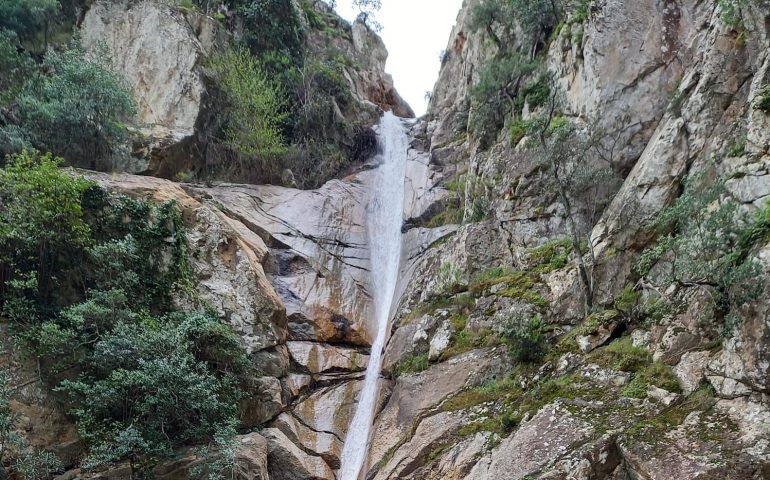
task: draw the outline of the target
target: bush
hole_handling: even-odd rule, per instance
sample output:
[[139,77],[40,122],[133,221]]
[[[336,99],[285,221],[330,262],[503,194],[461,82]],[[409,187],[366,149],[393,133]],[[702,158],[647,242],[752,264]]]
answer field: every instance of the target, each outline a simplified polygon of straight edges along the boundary
[[662,281],[696,286],[713,287],[717,295],[715,306],[723,312],[755,299],[760,295],[764,286],[759,265],[750,253],[758,242],[765,240],[770,230],[770,224],[767,220],[769,208],[761,211],[753,222],[741,213],[740,206],[734,200],[727,198],[723,179],[704,186],[706,179],[700,176],[687,179],[683,193],[672,205],[661,212],[654,223],[661,235],[656,244],[645,251],[641,257],[637,269],[645,276],[660,259],[671,259],[665,265],[669,267],[660,274]]
[[[111,168],[116,161],[127,155],[127,130],[123,123],[134,115],[135,109],[129,86],[110,69],[104,59],[88,56],[76,41],[67,49],[61,52],[51,50],[46,54],[42,68],[53,74],[33,78],[28,81],[16,102],[15,112],[18,119],[17,125],[28,143],[38,149],[52,152],[67,159],[71,164],[88,168]],[[105,56],[104,51],[97,56]]]
[[504,327],[503,336],[504,341],[508,345],[510,354],[516,361],[523,362],[534,362],[541,359],[545,354],[546,347],[545,334],[545,325],[539,316],[524,318],[519,316],[515,316],[508,321]]
[[762,87],[759,91],[757,96],[754,101],[754,108],[770,114],[770,84],[769,84]]
[[33,60],[28,56],[19,52],[17,35],[12,31],[6,31],[0,30],[0,70],[3,74],[0,78],[0,107],[6,107],[21,93],[23,85],[33,74],[35,67]]
[[[83,367],[85,371],[76,381],[62,381],[60,390],[67,392],[78,406],[73,412],[78,420],[80,435],[88,444],[92,453],[87,463],[92,466],[125,458],[137,458],[148,455],[167,456],[173,449],[186,443],[204,442],[213,437],[218,428],[237,422],[237,402],[240,397],[235,374],[248,362],[240,349],[234,358],[212,362],[206,352],[220,344],[233,348],[239,344],[231,331],[223,329],[217,319],[199,314],[176,314],[171,316],[139,322],[120,322],[99,337]],[[98,322],[105,324],[114,322],[103,315]]]
[[13,317],[23,318],[27,315],[34,318],[40,307],[53,301],[52,296],[66,278],[59,275],[73,268],[80,262],[72,254],[90,244],[90,227],[85,220],[81,202],[85,193],[94,184],[80,177],[74,176],[59,168],[62,159],[55,159],[50,155],[38,156],[25,152],[9,158],[6,166],[0,170],[0,201],[4,207],[0,211],[0,307],[6,307],[4,314],[9,315],[7,307],[23,303],[33,310]]
[[42,32],[47,35],[48,24],[57,15],[60,10],[60,3],[56,0],[0,0],[0,30],[9,30],[15,32],[22,41],[30,41],[35,39]]
[[[303,54],[304,34],[297,10],[291,0],[246,0],[242,3],[237,1],[236,10],[243,20],[245,42],[254,55],[261,56],[271,52],[274,58],[283,57],[290,59],[290,63],[295,66],[300,65]],[[284,64],[273,64],[267,63],[269,72],[274,75],[282,75]]]
[[[256,158],[262,162],[269,162],[274,157],[285,152],[286,148],[281,130],[281,124],[286,119],[284,95],[279,86],[269,78],[259,61],[246,50],[234,50],[213,58],[210,65],[219,84],[226,94],[228,103],[225,133],[225,140],[233,146],[246,158]],[[245,164],[242,169],[248,168]]]

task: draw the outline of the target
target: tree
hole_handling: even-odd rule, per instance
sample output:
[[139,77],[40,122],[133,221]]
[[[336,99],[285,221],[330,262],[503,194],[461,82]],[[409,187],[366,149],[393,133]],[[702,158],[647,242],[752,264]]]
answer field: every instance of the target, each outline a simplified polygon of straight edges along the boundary
[[[279,86],[270,79],[263,69],[259,61],[246,50],[232,50],[212,59],[211,67],[220,85],[227,95],[228,109],[225,133],[225,140],[234,147],[246,158],[256,158],[265,161],[285,151],[285,144],[280,125],[286,118],[284,94]],[[247,168],[241,164],[242,169]]]
[[[543,115],[532,119],[527,126],[527,131],[534,139],[537,151],[556,189],[558,199],[563,208],[567,231],[583,291],[585,311],[587,315],[592,307],[595,287],[594,271],[596,260],[590,235],[590,231],[621,183],[614,170],[614,150],[621,132],[629,127],[623,126],[611,136],[597,126],[598,121],[581,128],[574,123],[557,115],[559,100],[558,90],[551,83],[547,107]],[[584,256],[583,242],[588,249],[588,262]],[[586,227],[581,228],[581,219]]]
[[49,24],[60,11],[60,5],[58,0],[0,0],[0,30],[10,30],[15,32],[23,42],[28,42],[33,40],[42,32],[44,36],[43,51],[47,50]]
[[15,111],[19,126],[32,146],[44,151],[50,151],[65,158],[72,164],[89,168],[109,168],[113,159],[124,155],[127,132],[124,122],[134,115],[135,107],[129,86],[112,71],[104,60],[105,52],[98,52],[96,57],[88,55],[75,41],[69,48],[61,52],[53,50],[46,53],[42,68],[52,74],[29,80],[17,101]]
[[639,260],[638,269],[642,275],[648,275],[653,267],[661,260],[666,260],[655,273],[658,282],[685,287],[701,288],[711,293],[717,312],[723,315],[761,296],[764,286],[761,267],[751,253],[756,245],[765,241],[770,230],[770,205],[759,211],[753,221],[727,193],[723,178],[711,182],[704,174],[688,177],[683,193],[673,204],[662,211],[651,225],[660,233],[657,243],[646,250]]
[[[207,442],[225,426],[237,422],[237,402],[241,397],[237,379],[249,363],[235,335],[216,319],[204,314],[179,314],[159,318],[146,318],[139,322],[120,322],[98,338],[84,366],[85,372],[76,380],[62,382],[60,389],[68,393],[78,406],[73,412],[77,419],[81,436],[88,443],[91,453],[87,464],[91,467],[124,459],[130,460],[133,465],[143,462],[152,464],[153,459],[170,455],[174,449],[187,443]],[[99,323],[106,324],[112,321],[104,312]]]
[[18,43],[18,37],[15,32],[6,30],[0,30],[0,70],[3,74],[0,78],[0,108],[8,106],[21,92],[23,86],[33,74],[35,69],[34,61],[27,55],[20,51]]
[[8,315],[10,306],[25,307],[31,309],[19,317],[34,317],[33,312],[51,301],[53,292],[60,284],[60,273],[75,259],[71,253],[90,245],[90,226],[85,222],[81,199],[93,183],[78,176],[74,176],[59,168],[62,160],[53,158],[50,154],[41,156],[24,152],[9,158],[6,166],[0,170],[0,263],[0,304]]

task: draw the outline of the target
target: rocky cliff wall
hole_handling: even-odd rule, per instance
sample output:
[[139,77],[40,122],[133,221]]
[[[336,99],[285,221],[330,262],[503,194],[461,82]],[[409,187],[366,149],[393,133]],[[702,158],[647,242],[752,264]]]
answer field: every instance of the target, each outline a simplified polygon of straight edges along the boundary
[[[767,82],[768,10],[763,2],[740,5],[741,24],[727,24],[718,2],[586,1],[588,15],[580,23],[567,20],[542,55],[562,95],[562,115],[613,133],[613,155],[621,180],[602,216],[578,215],[589,231],[596,261],[596,314],[584,316],[577,269],[541,264],[543,251],[567,233],[565,211],[539,160],[524,147],[526,139],[512,141],[506,127],[487,149],[466,133],[472,89],[495,50],[483,33],[470,29],[470,11],[481,2],[468,0],[459,13],[427,116],[417,136],[446,179],[460,179],[460,192],[484,197],[488,219],[461,225],[453,236],[423,254],[401,301],[384,365],[393,380],[376,423],[368,478],[473,479],[532,478],[628,479],[645,478],[766,478],[770,429],[763,355],[768,327],[764,292],[732,335],[717,334],[707,294],[700,287],[668,285],[667,298],[677,297],[682,309],[652,323],[637,323],[609,312],[626,284],[649,295],[635,267],[642,252],[655,243],[656,233],[649,225],[682,193],[684,177],[726,178],[727,194],[752,215],[767,202],[767,161],[766,113],[754,107]],[[550,324],[551,353],[533,364],[513,363],[499,340],[509,319],[536,316]],[[625,341],[671,368],[681,389],[650,387],[638,394],[629,393],[640,373],[628,373],[605,357]],[[766,277],[765,238],[753,250]],[[524,106],[524,118],[542,113]],[[656,268],[667,269],[672,259],[662,259]],[[445,180],[442,185],[455,192],[458,186]],[[464,218],[471,218],[466,198]],[[734,149],[737,138],[746,147]]]

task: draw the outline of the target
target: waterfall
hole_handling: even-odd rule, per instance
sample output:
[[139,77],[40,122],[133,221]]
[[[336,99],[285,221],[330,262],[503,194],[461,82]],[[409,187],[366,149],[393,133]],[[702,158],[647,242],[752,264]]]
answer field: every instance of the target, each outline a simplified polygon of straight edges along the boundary
[[408,138],[402,121],[390,112],[386,112],[378,127],[378,139],[382,149],[378,159],[380,166],[376,169],[371,202],[367,209],[367,226],[371,263],[371,282],[376,331],[365,376],[364,385],[359,395],[358,406],[349,427],[341,459],[341,467],[338,476],[339,480],[358,480],[367,455],[370,434],[378,395],[382,352],[387,336],[389,321],[399,272],[404,202],[404,183]]

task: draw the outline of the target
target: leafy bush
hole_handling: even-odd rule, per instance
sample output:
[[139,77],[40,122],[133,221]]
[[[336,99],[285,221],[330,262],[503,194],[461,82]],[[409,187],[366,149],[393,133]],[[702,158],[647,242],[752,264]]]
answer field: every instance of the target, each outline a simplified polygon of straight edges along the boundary
[[59,275],[76,267],[79,262],[70,255],[73,250],[84,249],[90,242],[90,227],[85,220],[81,202],[85,192],[94,185],[81,177],[73,176],[59,169],[60,159],[55,159],[49,154],[39,158],[26,152],[8,159],[8,164],[0,170],[0,197],[3,207],[0,211],[0,284],[0,307],[6,306],[5,314],[9,315],[8,307],[26,305],[33,309],[25,314],[35,318],[40,307],[51,302],[54,290],[61,287],[63,278]]
[[396,366],[394,372],[395,376],[401,376],[406,374],[417,373],[426,370],[429,366],[428,353],[416,355],[408,355],[401,359],[401,360]]
[[463,289],[463,273],[461,269],[452,263],[447,261],[442,263],[439,268],[436,283],[437,289],[442,292],[446,292],[455,293]]
[[[271,51],[273,59],[284,57],[290,59],[290,63],[295,66],[300,65],[303,53],[304,34],[297,10],[291,0],[246,0],[236,2],[236,11],[243,20],[245,42],[253,54],[261,56]],[[274,75],[282,75],[284,65],[267,62],[268,71]]]
[[[138,322],[119,322],[97,339],[90,354],[82,367],[85,371],[78,379],[62,381],[60,390],[67,392],[78,407],[73,412],[77,418],[80,435],[89,444],[91,455],[86,464],[93,466],[125,458],[135,460],[145,456],[169,456],[174,448],[184,444],[208,441],[221,427],[237,423],[237,402],[240,397],[235,374],[248,363],[233,333],[214,318],[199,314],[175,314],[166,317]],[[107,312],[97,312],[98,324],[114,323]],[[234,356],[221,355],[223,350],[231,352]],[[217,356],[213,360],[209,353],[213,351]]]
[[[135,108],[129,87],[118,75],[112,72],[105,59],[88,55],[76,41],[67,49],[61,52],[51,50],[47,52],[42,67],[44,71],[51,71],[50,75],[30,78],[16,101],[15,111],[18,118],[17,126],[21,131],[26,142],[38,149],[52,152],[67,159],[72,164],[89,168],[110,168],[115,161],[126,155],[127,131],[123,123],[134,115]],[[99,57],[107,54],[100,52]]]
[[0,0],[0,30],[9,30],[15,32],[22,41],[29,41],[35,39],[36,36],[42,32],[47,34],[48,25],[53,18],[57,15],[60,10],[60,3],[56,0]]
[[662,233],[656,244],[645,251],[639,261],[638,270],[646,275],[661,258],[670,259],[667,270],[663,272],[661,280],[681,284],[714,288],[718,296],[715,306],[724,311],[757,298],[762,293],[763,285],[759,264],[751,257],[751,251],[757,242],[764,240],[770,231],[770,224],[767,220],[768,209],[761,211],[753,222],[745,217],[736,201],[727,198],[723,179],[704,186],[706,179],[701,176],[687,179],[683,193],[672,205],[661,212],[653,224]]
[[[72,412],[90,452],[87,468],[124,459],[143,469],[187,442],[206,442],[236,422],[238,401],[249,363],[239,341],[230,328],[208,314],[175,312],[171,300],[173,290],[183,285],[187,278],[186,243],[179,215],[173,202],[159,205],[110,194],[71,171],[59,169],[60,159],[24,153],[10,158],[0,172],[0,254],[1,263],[0,294],[4,316],[10,320],[18,344],[30,350],[40,361],[40,373],[70,396]],[[28,468],[41,463],[30,456]]]
[[770,84],[769,84],[762,87],[759,91],[757,96],[754,101],[754,108],[765,112],[770,114]]
[[286,117],[284,95],[279,86],[270,79],[258,60],[245,50],[234,50],[212,58],[211,67],[220,85],[226,93],[228,101],[228,109],[225,134],[227,141],[246,157],[257,157],[263,162],[285,151],[285,145],[280,126]]
[[35,67],[33,60],[28,56],[19,52],[17,35],[12,31],[6,31],[0,30],[0,70],[3,74],[0,78],[0,107],[7,107],[21,92],[24,84],[33,74]]
[[533,362],[542,358],[545,354],[546,347],[545,334],[545,325],[539,316],[527,318],[519,316],[515,316],[506,323],[503,333],[503,339],[508,346],[511,356],[516,360],[522,362]]

